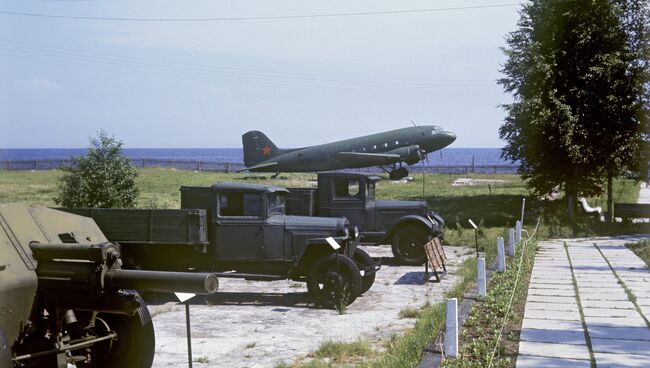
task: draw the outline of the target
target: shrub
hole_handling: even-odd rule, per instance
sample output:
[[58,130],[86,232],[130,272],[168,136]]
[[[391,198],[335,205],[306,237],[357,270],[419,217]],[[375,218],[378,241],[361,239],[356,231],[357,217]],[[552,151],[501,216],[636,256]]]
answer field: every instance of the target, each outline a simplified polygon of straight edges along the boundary
[[123,156],[121,148],[123,144],[113,136],[109,136],[105,131],[99,130],[97,138],[90,138],[90,145],[86,155],[72,158],[72,163],[63,169],[64,173],[59,180],[58,187],[59,193],[54,202],[64,207],[94,207],[105,208],[118,207],[127,208],[134,207],[139,191],[135,183],[137,172],[128,158]]

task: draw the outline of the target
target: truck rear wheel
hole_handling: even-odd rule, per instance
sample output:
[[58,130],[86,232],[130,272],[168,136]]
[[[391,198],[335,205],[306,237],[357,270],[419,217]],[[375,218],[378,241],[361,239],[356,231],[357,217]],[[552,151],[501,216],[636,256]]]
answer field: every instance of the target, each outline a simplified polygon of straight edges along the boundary
[[153,360],[155,348],[155,339],[153,325],[150,314],[142,298],[138,294],[137,298],[140,305],[135,315],[131,316],[103,313],[98,314],[95,324],[95,331],[104,336],[108,331],[100,331],[108,328],[108,329],[116,332],[118,336],[117,340],[93,347],[92,366],[104,368],[113,367],[126,367],[130,368],[143,367],[151,367]]
[[401,264],[412,265],[422,265],[426,260],[426,255],[423,246],[429,241],[431,237],[423,226],[421,226],[414,224],[408,224],[399,228],[393,238],[392,243],[392,250],[395,257]]
[[11,368],[14,366],[12,362],[12,355],[8,339],[2,329],[0,329],[0,368]]
[[314,263],[310,270],[307,282],[308,292],[318,304],[328,307],[335,308],[341,306],[346,306],[354,302],[360,293],[362,281],[359,269],[351,258],[338,254],[333,254],[328,257],[320,260]]
[[362,283],[360,291],[360,294],[364,294],[365,292],[369,290],[374,283],[376,275],[374,268],[375,264],[372,258],[368,253],[361,249],[357,248],[353,257],[354,261],[359,265],[359,269],[371,268],[374,270],[370,273],[363,272],[365,273],[361,277]]

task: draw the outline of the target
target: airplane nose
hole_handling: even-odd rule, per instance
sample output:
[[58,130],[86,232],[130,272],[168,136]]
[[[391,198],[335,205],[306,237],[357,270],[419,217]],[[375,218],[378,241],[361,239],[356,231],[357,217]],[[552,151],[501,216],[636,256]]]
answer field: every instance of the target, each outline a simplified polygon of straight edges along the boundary
[[454,142],[455,141],[457,137],[456,136],[453,132],[447,131],[443,131],[437,134],[441,137],[441,141],[445,142],[445,146],[450,144]]

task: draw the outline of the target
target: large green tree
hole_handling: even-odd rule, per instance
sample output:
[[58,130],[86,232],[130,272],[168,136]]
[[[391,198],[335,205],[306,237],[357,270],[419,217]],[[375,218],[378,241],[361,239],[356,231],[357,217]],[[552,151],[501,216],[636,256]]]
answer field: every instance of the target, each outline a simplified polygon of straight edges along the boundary
[[110,208],[114,207],[127,208],[134,207],[139,191],[135,182],[138,173],[129,159],[123,156],[121,151],[122,143],[112,136],[103,131],[99,131],[97,138],[91,138],[89,147],[86,155],[74,158],[70,166],[63,168],[64,174],[58,182],[59,192],[55,202],[65,207],[89,207]]
[[643,162],[642,153],[649,128],[650,74],[650,19],[647,0],[534,0],[523,5],[517,29],[507,36],[508,47],[503,50],[508,58],[502,70],[504,77],[498,81],[514,96],[514,101],[504,106],[507,114],[499,136],[507,142],[503,155],[507,158],[520,161],[519,172],[538,193],[545,193],[557,185],[562,185],[568,197],[569,211],[573,210],[573,200],[577,194],[599,194],[609,182],[609,210],[611,214],[611,178],[623,174],[640,173],[646,169],[647,162]]

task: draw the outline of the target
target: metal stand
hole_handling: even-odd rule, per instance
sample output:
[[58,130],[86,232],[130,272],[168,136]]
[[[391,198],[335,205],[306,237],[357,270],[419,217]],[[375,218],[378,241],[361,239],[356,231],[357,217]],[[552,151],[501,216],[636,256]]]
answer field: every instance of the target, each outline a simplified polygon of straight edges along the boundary
[[192,368],[192,357],[191,338],[190,317],[189,309],[189,305],[186,301],[185,303],[186,325],[187,336],[188,358],[188,364],[189,368]]

